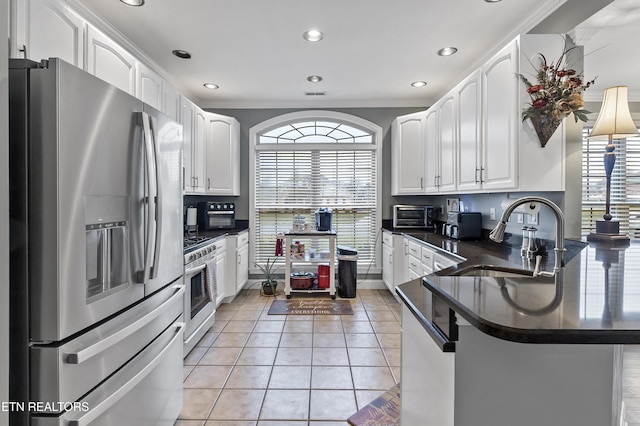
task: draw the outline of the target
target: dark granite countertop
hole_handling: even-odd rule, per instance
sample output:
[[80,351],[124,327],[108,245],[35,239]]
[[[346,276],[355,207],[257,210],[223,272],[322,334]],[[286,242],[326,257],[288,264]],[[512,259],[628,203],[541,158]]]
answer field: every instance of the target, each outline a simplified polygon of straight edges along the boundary
[[240,233],[249,229],[248,226],[239,226],[234,228],[214,230],[210,231],[198,231],[198,235],[205,237],[216,238],[228,235],[236,235]]
[[[484,240],[475,242],[455,241],[455,252],[466,260],[453,267],[400,285],[396,290],[401,299],[415,314],[421,322],[427,317],[425,300],[431,293],[445,302],[456,312],[460,323],[465,321],[487,334],[501,339],[526,343],[563,343],[640,344],[640,244],[631,244],[628,248],[610,249],[591,245],[578,241],[566,241],[565,267],[556,278],[534,277],[480,277],[451,275],[470,265],[487,264],[529,269],[534,266],[523,260],[518,249]],[[401,232],[406,235],[447,251],[454,243],[446,237],[428,232]],[[549,271],[553,266],[553,254],[549,254],[544,269]]]

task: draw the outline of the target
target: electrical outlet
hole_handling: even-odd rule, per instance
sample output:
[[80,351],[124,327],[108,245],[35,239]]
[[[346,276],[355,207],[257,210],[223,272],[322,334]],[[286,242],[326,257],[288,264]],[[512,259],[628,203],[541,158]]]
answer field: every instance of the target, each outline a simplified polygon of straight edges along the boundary
[[527,217],[527,221],[529,225],[538,225],[538,213],[534,213],[536,214],[528,214]]
[[490,208],[490,220],[496,220],[496,209],[494,208]]
[[517,215],[516,213],[517,223],[519,224],[523,224],[524,222],[524,214],[520,213],[518,213]]

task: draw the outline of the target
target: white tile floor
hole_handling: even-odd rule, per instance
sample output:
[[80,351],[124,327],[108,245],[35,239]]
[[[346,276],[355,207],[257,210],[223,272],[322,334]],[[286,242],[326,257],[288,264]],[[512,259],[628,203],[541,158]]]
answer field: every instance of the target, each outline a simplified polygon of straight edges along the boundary
[[[276,426],[303,425],[318,426],[347,425],[346,419],[400,380],[400,305],[387,290],[359,290],[357,297],[350,300],[354,315],[285,315],[266,315],[274,297],[260,296],[258,290],[244,290],[233,302],[219,306],[215,325],[184,361],[184,408],[175,426]],[[292,297],[307,297],[299,292]]]

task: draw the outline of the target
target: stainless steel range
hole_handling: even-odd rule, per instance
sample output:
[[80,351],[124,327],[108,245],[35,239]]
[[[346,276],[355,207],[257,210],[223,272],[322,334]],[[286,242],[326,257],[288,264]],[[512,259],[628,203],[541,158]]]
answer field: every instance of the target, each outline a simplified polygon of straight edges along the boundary
[[217,294],[216,261],[216,247],[214,239],[206,237],[190,236],[184,239],[185,288],[184,307],[185,326],[184,355],[188,354],[215,322],[215,302]]

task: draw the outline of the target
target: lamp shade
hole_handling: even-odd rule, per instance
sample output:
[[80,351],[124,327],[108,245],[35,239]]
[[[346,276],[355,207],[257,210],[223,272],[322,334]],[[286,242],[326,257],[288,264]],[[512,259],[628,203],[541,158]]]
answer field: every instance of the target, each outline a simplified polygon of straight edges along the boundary
[[605,89],[602,106],[599,115],[593,128],[588,137],[611,136],[615,139],[620,138],[624,138],[638,135],[637,127],[632,119],[628,104],[628,90],[627,86],[616,86]]

